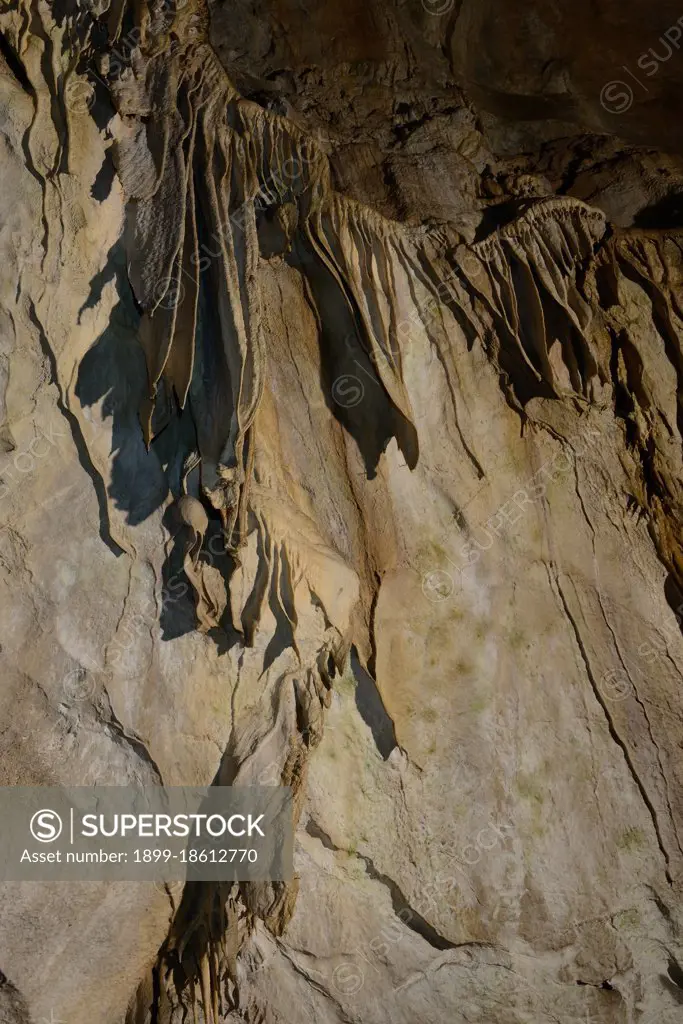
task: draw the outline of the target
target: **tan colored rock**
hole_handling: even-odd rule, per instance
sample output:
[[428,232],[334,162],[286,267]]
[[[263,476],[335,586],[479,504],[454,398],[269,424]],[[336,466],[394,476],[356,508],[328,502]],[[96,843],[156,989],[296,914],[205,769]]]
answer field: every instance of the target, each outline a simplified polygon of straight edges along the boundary
[[[298,826],[294,885],[188,886],[180,898],[149,885],[2,885],[0,928],[0,1019],[116,1024],[197,1021],[527,1024],[546,1019],[620,1024],[674,1022],[681,1002],[681,752],[680,351],[680,232],[613,232],[601,210],[551,190],[545,171],[486,177],[486,141],[466,107],[418,125],[389,110],[387,98],[419,76],[396,51],[413,33],[396,9],[366,5],[351,32],[349,12],[320,7],[310,39],[298,39],[294,65],[318,45],[321,98],[331,98],[330,67],[352,53],[384,71],[347,100],[374,139],[362,153],[346,138],[331,160],[350,169],[345,181],[300,117],[286,118],[241,97],[205,40],[205,7],[135,6],[141,41],[112,73],[121,4],[81,5],[70,20],[47,4],[23,2],[0,16],[8,56],[0,73],[2,143],[0,345],[2,661],[0,756],[3,784],[291,784]],[[69,65],[80,16],[107,16],[109,70],[96,64],[118,114],[106,123],[103,101]],[[406,223],[383,217],[397,201],[376,178],[386,159],[395,161]],[[400,156],[385,149],[391,118],[412,126]],[[508,189],[516,193],[511,214],[494,229],[486,211]],[[450,155],[449,189],[440,194],[437,141]],[[265,224],[278,221],[285,242],[264,252]],[[57,102],[51,75],[69,74],[68,102]],[[237,204],[245,216],[243,236],[225,226]],[[216,168],[219,154],[234,170],[234,188]],[[115,138],[117,174],[106,151]],[[430,75],[414,93],[430,96]]]

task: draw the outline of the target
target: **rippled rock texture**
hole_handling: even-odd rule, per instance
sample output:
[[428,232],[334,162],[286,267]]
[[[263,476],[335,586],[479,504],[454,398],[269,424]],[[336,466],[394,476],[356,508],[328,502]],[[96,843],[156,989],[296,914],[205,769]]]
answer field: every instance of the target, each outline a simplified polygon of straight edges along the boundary
[[[3,784],[290,784],[298,824],[293,884],[187,885],[182,893],[141,884],[2,885],[0,928],[0,1021],[126,1024],[249,1022],[668,1024],[683,1019],[682,674],[681,392],[683,320],[680,139],[671,111],[683,78],[675,11],[601,2],[561,12],[555,4],[354,3],[349,5],[152,0],[0,4],[0,252],[0,539]],[[649,101],[623,90],[626,70],[664,37],[672,47]],[[612,41],[602,50],[592,24]]]

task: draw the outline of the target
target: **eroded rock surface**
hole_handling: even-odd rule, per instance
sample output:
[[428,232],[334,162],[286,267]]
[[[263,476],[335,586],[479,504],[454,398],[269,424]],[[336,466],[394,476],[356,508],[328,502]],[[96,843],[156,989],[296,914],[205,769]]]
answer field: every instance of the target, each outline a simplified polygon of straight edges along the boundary
[[[542,102],[528,122],[517,94],[587,92],[597,73],[523,82],[503,63],[499,27],[481,43],[483,8],[369,4],[303,10],[297,4],[53,3],[23,0],[2,5],[0,287],[0,559],[3,677],[0,753],[4,784],[288,784],[296,794],[296,881],[290,885],[187,886],[182,894],[141,885],[2,885],[0,1020],[124,1023],[198,1021],[524,1024],[539,1021],[668,1024],[683,1014],[682,880],[681,375],[683,240],[675,213],[681,178],[675,135],[663,137],[655,118],[618,138],[585,134],[617,128],[590,104]],[[561,63],[576,41],[548,11],[555,34],[516,32]]]

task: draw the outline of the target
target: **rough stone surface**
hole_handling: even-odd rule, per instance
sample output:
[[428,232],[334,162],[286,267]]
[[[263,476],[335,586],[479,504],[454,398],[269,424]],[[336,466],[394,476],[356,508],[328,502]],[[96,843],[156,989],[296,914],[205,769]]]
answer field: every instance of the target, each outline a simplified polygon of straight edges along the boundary
[[[680,141],[670,105],[683,55],[662,63],[650,105],[637,101],[621,120],[600,105],[601,85],[676,21],[677,13],[639,3],[578,5],[390,4],[213,3],[209,52],[202,4],[186,4],[174,24],[183,60],[157,27],[161,4],[19,2],[0,5],[0,586],[0,760],[3,785],[291,783],[297,808],[296,885],[171,892],[145,884],[0,885],[0,1023],[135,1024],[198,1022],[423,1024],[672,1024],[683,1019],[683,823],[681,392],[683,322]],[[223,181],[190,129],[219,94],[216,137],[229,139],[234,187],[247,214],[245,233],[196,275],[173,240],[215,182]],[[260,188],[284,171],[278,148],[304,164],[296,184],[259,209]],[[183,137],[160,172],[155,141],[161,125]],[[82,29],[125,9],[118,41]],[[168,326],[169,308],[185,310],[197,284],[198,319]],[[182,298],[169,303],[167,268],[180,260]],[[165,398],[184,380],[191,398],[181,414]],[[608,53],[588,41],[593,18],[613,42]],[[223,344],[229,372],[212,374],[208,353]],[[181,95],[178,79],[193,72],[198,91]],[[211,966],[216,1001],[199,989]],[[220,535],[227,522],[237,539],[226,551]],[[237,421],[249,404],[244,451]],[[217,903],[226,934],[213,932]],[[319,270],[319,248],[335,272]]]

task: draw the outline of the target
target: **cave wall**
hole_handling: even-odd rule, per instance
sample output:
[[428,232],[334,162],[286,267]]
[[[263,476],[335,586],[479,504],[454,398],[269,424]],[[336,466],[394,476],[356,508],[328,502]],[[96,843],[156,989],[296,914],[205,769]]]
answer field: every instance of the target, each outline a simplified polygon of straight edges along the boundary
[[[286,1022],[538,1021],[669,1022],[680,1013],[681,760],[680,509],[680,242],[675,229],[652,236],[615,232],[598,208],[536,187],[516,195],[513,215],[490,230],[480,180],[497,181],[489,139],[454,92],[448,132],[425,123],[439,142],[388,157],[401,165],[392,190],[350,157],[344,179],[346,143],[331,147],[331,180],[320,200],[362,224],[365,247],[344,236],[339,249],[401,349],[399,397],[338,293],[298,244],[261,247],[251,286],[258,295],[265,367],[256,420],[248,522],[236,565],[222,547],[215,508],[198,567],[205,598],[191,587],[174,510],[186,464],[192,405],[170,420],[147,448],[138,415],[149,385],[139,334],[143,313],[129,279],[121,121],[102,80],[68,69],[71,25],[43,3],[0,13],[9,52],[0,65],[3,176],[1,334],[4,399],[2,474],[2,760],[4,784],[291,782],[297,791],[297,884],[288,891],[231,893],[240,954],[220,967],[221,1020]],[[149,980],[160,950],[173,950],[188,914],[204,921],[192,894],[134,884],[47,887],[4,883],[0,924],[0,1020],[180,1020],[190,997],[167,977],[153,1018]],[[285,7],[291,66],[349,60],[349,24],[362,62],[391,61],[405,30],[398,14],[365,5],[354,16],[322,7],[308,36]],[[420,448],[414,468],[395,411],[398,400],[411,412]],[[369,287],[382,257],[390,268],[392,293]],[[316,673],[321,652],[339,655],[333,680]],[[198,629],[201,601],[220,612],[218,626]],[[383,107],[396,84],[387,75],[376,120],[393,133]],[[345,206],[381,194],[380,215]],[[448,190],[442,187],[441,151],[451,153]],[[426,52],[438,28],[421,14]],[[197,1017],[213,1024],[211,1006],[198,999]],[[216,270],[214,258],[200,281],[208,290]],[[228,14],[214,15],[214,38]],[[282,108],[307,130],[318,127]]]

